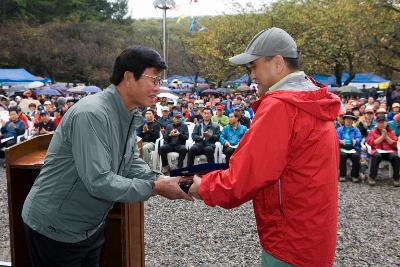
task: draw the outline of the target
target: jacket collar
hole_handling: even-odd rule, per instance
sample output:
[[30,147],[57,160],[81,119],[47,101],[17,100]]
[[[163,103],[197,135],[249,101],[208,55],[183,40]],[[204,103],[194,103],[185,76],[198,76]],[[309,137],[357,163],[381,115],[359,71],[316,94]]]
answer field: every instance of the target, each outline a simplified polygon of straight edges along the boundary
[[117,89],[115,85],[111,84],[105,91],[105,95],[106,94],[110,95],[113,102],[117,110],[118,115],[122,122],[126,122],[126,121],[130,122],[132,120],[132,116],[134,116],[133,120],[133,124],[134,128],[138,128],[142,125],[144,121],[143,117],[139,108],[135,108],[134,110],[130,111],[129,111],[125,105],[122,100],[122,98]]
[[319,87],[315,85],[313,81],[309,79],[307,75],[302,71],[298,71],[289,74],[275,84],[269,88],[269,91],[282,90],[286,90],[307,91],[314,91],[318,89]]

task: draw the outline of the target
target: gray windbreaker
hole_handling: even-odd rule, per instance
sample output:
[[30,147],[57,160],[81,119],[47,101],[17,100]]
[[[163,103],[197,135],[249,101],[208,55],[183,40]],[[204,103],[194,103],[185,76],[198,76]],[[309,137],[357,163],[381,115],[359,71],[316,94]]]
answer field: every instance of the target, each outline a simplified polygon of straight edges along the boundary
[[[95,95],[86,97],[81,100],[70,109],[63,118],[52,139],[42,169],[25,201],[22,213],[23,221],[34,230],[52,239],[63,242],[79,242],[93,234],[103,223],[108,212],[112,207],[114,202],[137,202],[147,200],[151,195],[154,182],[158,174],[150,169],[146,163],[138,157],[136,145],[136,136],[135,129],[143,123],[143,118],[138,110],[130,112],[125,106],[115,86],[112,85],[104,91]],[[125,154],[123,154],[127,136],[129,137]],[[132,120],[133,122],[128,135],[128,128]],[[121,163],[120,172],[116,173]]]

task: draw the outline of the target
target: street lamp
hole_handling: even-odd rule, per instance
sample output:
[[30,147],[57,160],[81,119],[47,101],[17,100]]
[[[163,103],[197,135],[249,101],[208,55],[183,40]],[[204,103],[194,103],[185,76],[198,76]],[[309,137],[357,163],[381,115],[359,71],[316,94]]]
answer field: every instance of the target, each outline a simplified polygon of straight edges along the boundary
[[[173,0],[155,0],[153,3],[154,7],[163,10],[163,56],[166,63],[167,63],[167,56],[166,37],[166,11],[175,7],[175,1]],[[165,70],[164,73],[164,79],[168,78],[167,77],[167,70]]]

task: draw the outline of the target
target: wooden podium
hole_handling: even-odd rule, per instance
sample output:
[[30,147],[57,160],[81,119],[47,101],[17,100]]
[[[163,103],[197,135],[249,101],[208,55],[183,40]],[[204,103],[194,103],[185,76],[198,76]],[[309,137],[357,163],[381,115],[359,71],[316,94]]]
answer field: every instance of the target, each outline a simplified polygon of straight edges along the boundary
[[[6,149],[8,202],[9,208],[10,236],[10,242],[12,262],[12,266],[20,267],[31,266],[25,239],[21,214],[24,201],[41,169],[52,135],[53,134],[49,134],[36,137],[29,140]],[[130,204],[115,203],[114,208],[109,212],[106,230],[106,239],[101,258],[101,266],[144,267],[144,203]],[[138,139],[138,147],[141,155],[142,142]]]

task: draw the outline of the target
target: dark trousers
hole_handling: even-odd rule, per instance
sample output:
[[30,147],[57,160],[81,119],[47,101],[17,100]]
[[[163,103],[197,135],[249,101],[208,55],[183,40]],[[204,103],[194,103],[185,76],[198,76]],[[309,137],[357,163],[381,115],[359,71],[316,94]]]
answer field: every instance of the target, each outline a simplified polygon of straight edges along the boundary
[[226,162],[228,165],[229,167],[229,162],[230,158],[235,151],[235,148],[229,147],[224,146],[223,148],[223,152],[226,156]]
[[360,169],[360,153],[347,154],[347,153],[340,152],[340,168],[339,166],[340,172],[340,176],[342,177],[346,177],[347,173],[347,166],[346,162],[348,158],[350,158],[352,162],[352,165],[351,176],[357,178],[359,177]]
[[[9,140],[8,141],[1,144],[0,143],[0,148],[7,147],[9,147],[15,145],[17,142],[16,138]],[[4,151],[0,150],[0,158],[5,158],[5,154]]]
[[399,159],[397,155],[392,153],[383,153],[381,154],[377,152],[375,154],[371,156],[370,175],[370,177],[375,178],[377,177],[378,170],[379,164],[382,159],[390,161],[392,165],[393,169],[393,179],[397,181],[398,179],[399,181],[399,167],[400,163]]
[[102,226],[98,231],[88,238],[82,241],[75,243],[66,243],[53,240],[35,231],[25,224],[24,225],[24,229],[29,253],[33,267],[98,267],[100,262],[101,251],[105,240],[104,230],[105,226]]
[[207,162],[210,163],[214,163],[214,149],[215,149],[213,145],[206,146],[202,144],[195,144],[189,149],[188,156],[188,166],[190,166],[194,165],[194,162],[195,156],[205,154],[207,158]]
[[171,152],[176,152],[179,154],[178,161],[178,168],[182,168],[184,159],[187,153],[187,150],[185,145],[179,145],[163,144],[159,149],[159,153],[161,157],[163,167],[167,166],[168,164],[167,154]]

